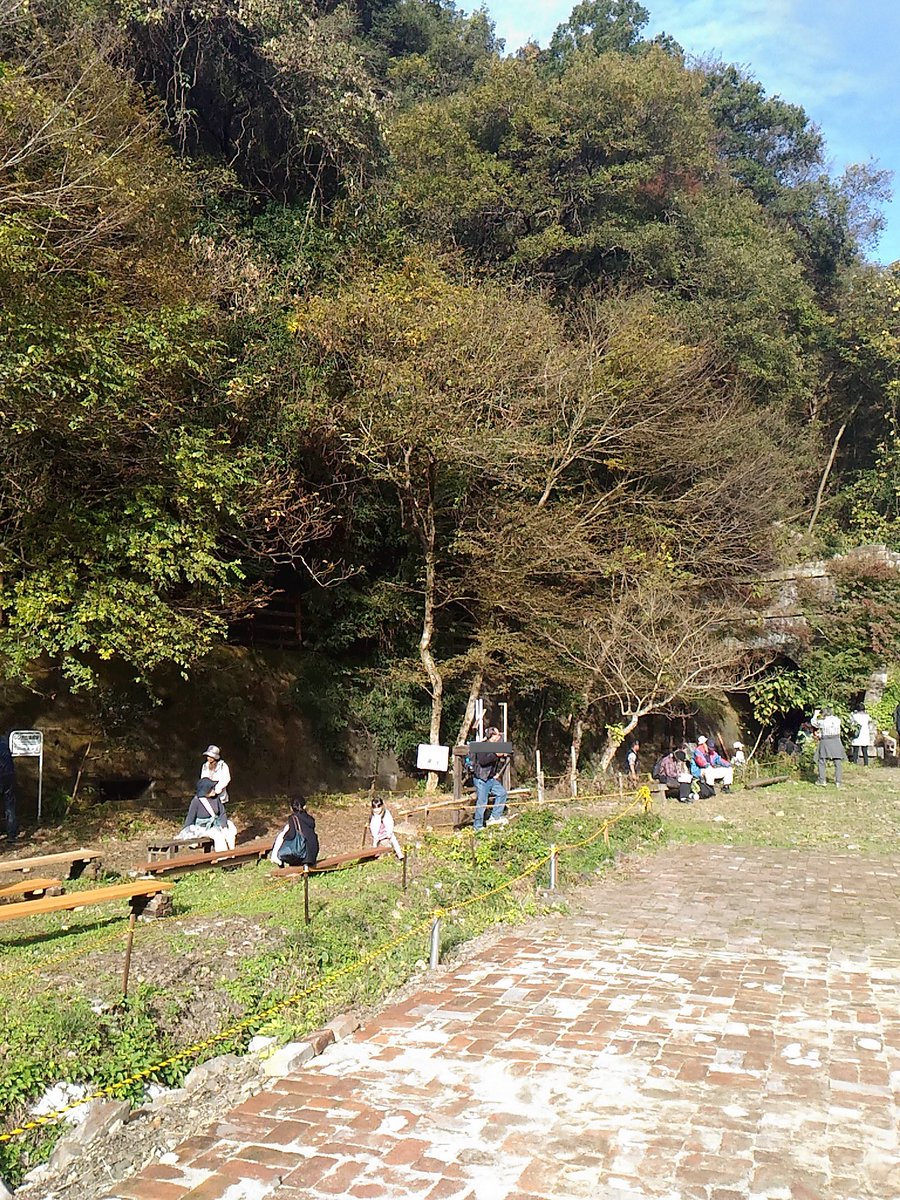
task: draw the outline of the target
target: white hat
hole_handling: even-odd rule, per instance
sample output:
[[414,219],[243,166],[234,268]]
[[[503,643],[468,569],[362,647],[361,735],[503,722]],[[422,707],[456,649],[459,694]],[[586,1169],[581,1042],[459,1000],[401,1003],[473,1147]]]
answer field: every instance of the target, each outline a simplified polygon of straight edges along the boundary
[[700,735],[697,739],[697,744],[699,745],[706,744],[707,740],[706,736]]
[[217,761],[221,759],[221,752],[219,746],[210,744],[204,752],[203,757],[206,758],[211,758]]
[[733,748],[736,749],[743,749],[743,745],[744,744],[739,741],[737,741],[733,743]]

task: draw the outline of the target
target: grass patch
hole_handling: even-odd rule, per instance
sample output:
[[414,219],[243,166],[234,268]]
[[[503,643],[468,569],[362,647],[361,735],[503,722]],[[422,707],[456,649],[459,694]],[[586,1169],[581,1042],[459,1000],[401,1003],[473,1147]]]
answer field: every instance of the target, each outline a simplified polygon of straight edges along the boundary
[[839,791],[831,784],[822,789],[802,778],[765,788],[746,791],[736,787],[731,793],[686,806],[670,800],[659,807],[668,841],[679,843],[709,843],[759,846],[841,849],[862,853],[894,853],[900,833],[900,771],[873,766],[869,768],[845,764],[843,786]]

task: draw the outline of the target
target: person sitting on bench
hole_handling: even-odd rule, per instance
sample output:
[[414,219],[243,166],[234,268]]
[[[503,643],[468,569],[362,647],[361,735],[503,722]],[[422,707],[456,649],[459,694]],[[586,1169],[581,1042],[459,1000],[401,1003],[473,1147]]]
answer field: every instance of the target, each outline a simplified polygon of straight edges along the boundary
[[654,769],[654,777],[665,786],[667,791],[677,791],[679,800],[683,802],[690,802],[692,778],[686,762],[686,753],[682,750],[671,750],[658,763]]
[[223,801],[215,791],[215,781],[208,778],[201,778],[198,782],[195,794],[191,801],[183,827],[176,836],[175,840],[189,840],[195,837],[212,836],[216,850],[229,850],[234,848],[236,831],[226,812]]
[[403,858],[403,853],[394,831],[395,824],[393,815],[386,806],[383,798],[377,796],[372,799],[371,806],[372,810],[369,827],[373,847],[390,844],[398,860]]
[[724,792],[729,792],[733,781],[733,769],[730,762],[718,754],[714,743],[709,743],[704,735],[697,738],[697,746],[693,753],[692,766],[691,770],[693,775],[702,779],[710,788],[717,783],[722,783]]
[[290,800],[291,815],[276,839],[271,854],[271,861],[280,866],[314,866],[318,858],[319,846],[314,817],[306,811],[306,797],[296,796]]

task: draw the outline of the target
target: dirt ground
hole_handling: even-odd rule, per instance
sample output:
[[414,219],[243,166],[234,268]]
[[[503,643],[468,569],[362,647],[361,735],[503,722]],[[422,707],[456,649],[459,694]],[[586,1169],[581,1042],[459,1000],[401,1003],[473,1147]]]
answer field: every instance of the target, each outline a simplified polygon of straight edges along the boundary
[[[63,851],[83,846],[102,851],[102,871],[107,874],[127,875],[146,861],[146,847],[149,840],[163,836],[175,837],[184,816],[179,808],[135,801],[103,806],[68,819],[63,824],[25,827],[22,831],[15,852],[0,859],[0,874],[3,870],[3,860],[24,858]],[[332,796],[321,802],[311,801],[308,810],[315,816],[322,857],[349,851],[361,845],[371,809],[368,794]],[[286,821],[288,813],[284,800],[237,802],[230,806],[231,816],[238,828],[238,843],[276,834]],[[408,807],[417,806],[418,800],[405,797],[389,804],[397,817]],[[189,804],[184,800],[184,812]]]

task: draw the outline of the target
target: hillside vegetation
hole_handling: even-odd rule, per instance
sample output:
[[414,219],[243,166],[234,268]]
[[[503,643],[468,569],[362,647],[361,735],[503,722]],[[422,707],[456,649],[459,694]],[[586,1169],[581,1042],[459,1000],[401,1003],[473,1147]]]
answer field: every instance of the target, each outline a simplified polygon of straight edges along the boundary
[[[10,0],[0,16],[0,406],[5,448],[0,486],[0,677],[27,680],[40,662],[58,668],[70,688],[92,690],[127,676],[148,689],[194,667],[234,624],[283,588],[302,608],[306,686],[296,700],[337,745],[348,714],[381,745],[405,753],[419,740],[454,740],[479,693],[515,696],[521,726],[554,728],[578,761],[584,738],[595,738],[604,765],[638,720],[756,680],[765,658],[747,651],[765,596],[758,579],[774,566],[878,541],[898,550],[900,273],[867,261],[887,180],[871,163],[829,174],[822,136],[801,110],[728,63],[690,61],[670,38],[645,39],[646,11],[634,0],[587,0],[544,46],[505,55],[486,11],[466,15],[449,0],[253,1]],[[896,656],[897,582],[878,566],[841,580],[830,611],[810,623],[809,658],[793,676],[791,697],[849,700],[876,662]]]

